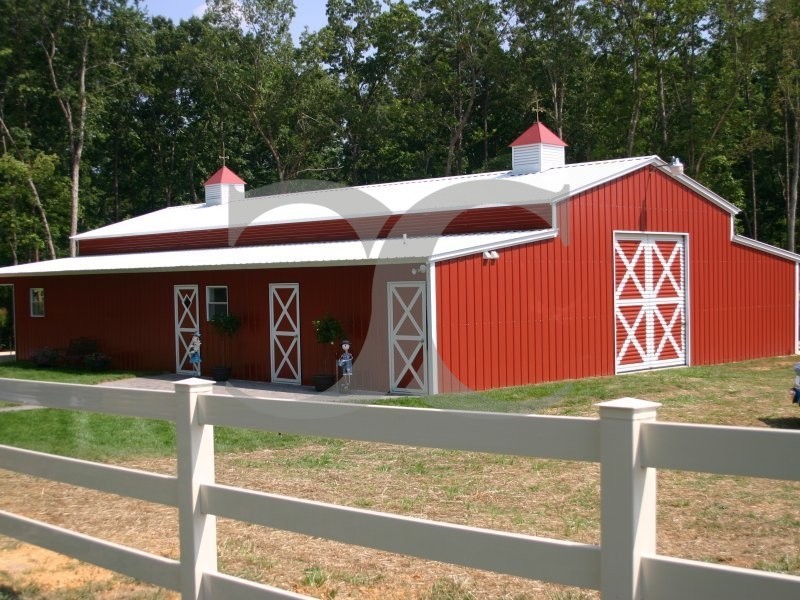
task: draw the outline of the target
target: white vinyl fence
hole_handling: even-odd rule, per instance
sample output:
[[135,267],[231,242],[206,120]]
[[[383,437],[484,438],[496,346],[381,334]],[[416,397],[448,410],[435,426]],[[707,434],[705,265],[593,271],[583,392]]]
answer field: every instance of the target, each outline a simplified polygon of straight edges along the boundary
[[[656,422],[657,403],[627,398],[599,404],[599,419],[430,410],[215,395],[210,381],[189,379],[175,384],[174,392],[133,390],[79,385],[0,380],[0,398],[11,402],[173,421],[177,428],[177,477],[173,477],[0,446],[0,468],[170,506],[179,509],[180,561],[168,559],[5,512],[0,510],[0,534],[50,549],[181,593],[183,600],[219,598],[256,599],[306,598],[299,595],[217,572],[216,516],[367,547],[538,580],[599,590],[604,599],[800,599],[800,577],[730,567],[656,555],[656,468],[800,481],[800,432]],[[341,506],[214,484],[213,425],[396,444],[601,463],[601,546],[456,525]]]

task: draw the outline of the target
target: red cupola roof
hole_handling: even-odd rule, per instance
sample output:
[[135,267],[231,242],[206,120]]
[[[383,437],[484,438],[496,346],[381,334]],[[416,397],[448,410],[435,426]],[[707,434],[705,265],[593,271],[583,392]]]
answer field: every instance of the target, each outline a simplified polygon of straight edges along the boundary
[[217,184],[246,184],[243,180],[231,170],[225,166],[224,166],[211,176],[203,185],[206,186]]
[[528,129],[509,145],[511,147],[536,144],[545,144],[565,147],[568,145],[548,128],[540,122],[537,122]]

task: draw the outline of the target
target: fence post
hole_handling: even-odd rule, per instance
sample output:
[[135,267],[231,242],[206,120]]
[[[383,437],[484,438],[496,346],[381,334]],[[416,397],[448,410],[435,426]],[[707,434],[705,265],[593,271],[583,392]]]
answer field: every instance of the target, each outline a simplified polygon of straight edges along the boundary
[[643,554],[654,554],[656,538],[656,469],[640,467],[639,441],[642,422],[655,420],[657,410],[662,404],[631,398],[623,398],[599,404],[601,427],[601,594],[603,600],[641,600],[644,596],[641,579],[641,559]]
[[217,571],[216,516],[202,513],[199,504],[200,485],[215,482],[213,425],[200,425],[198,415],[198,395],[213,393],[213,382],[197,378],[190,378],[174,383],[177,405],[177,458],[180,547],[180,588],[182,600],[199,600],[206,597],[203,588],[203,573]]

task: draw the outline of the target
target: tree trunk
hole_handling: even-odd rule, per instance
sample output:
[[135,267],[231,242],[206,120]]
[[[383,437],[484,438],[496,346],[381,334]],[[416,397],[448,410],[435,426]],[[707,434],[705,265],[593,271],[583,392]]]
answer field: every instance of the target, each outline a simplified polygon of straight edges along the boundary
[[80,185],[80,166],[84,144],[87,106],[86,77],[88,65],[88,39],[83,39],[78,76],[78,112],[77,123],[73,113],[69,98],[64,94],[59,82],[55,67],[55,58],[58,52],[58,47],[55,33],[50,32],[50,46],[45,52],[51,82],[56,97],[67,124],[71,155],[71,171],[70,175],[71,185],[70,232],[70,256],[75,256],[77,252],[77,241],[73,238],[77,233],[80,201],[79,197]]
[[34,199],[34,203],[40,215],[45,232],[45,236],[50,258],[54,260],[57,257],[47,216],[39,195],[38,190],[32,178],[28,175],[28,184],[32,192]]
[[791,161],[791,176],[788,182],[788,213],[787,217],[788,235],[788,249],[793,252],[796,250],[795,238],[797,205],[798,199],[798,186],[800,182],[800,112],[794,110],[793,129],[793,145]]
[[658,75],[658,87],[660,122],[661,120],[663,150],[665,151],[669,148],[668,117],[666,103],[666,97],[663,68],[659,64]]
[[448,146],[447,161],[444,176],[448,176],[452,175],[453,164],[456,159],[456,149],[461,147],[463,140],[463,133],[466,126],[470,119],[477,93],[477,75],[473,74],[469,97],[466,108],[463,107],[463,102],[459,93],[459,97],[456,108],[457,116],[457,122],[452,130]]
[[84,40],[81,56],[79,76],[79,95],[80,109],[77,127],[76,135],[73,141],[72,173],[71,180],[71,208],[70,231],[70,256],[75,257],[77,253],[77,241],[73,237],[77,235],[80,201],[80,168],[85,139],[85,130],[87,106],[86,79],[88,56],[88,40]]
[[282,183],[285,179],[285,173],[286,169],[284,165],[279,151],[271,134],[263,128],[256,112],[255,108],[251,107],[250,112],[254,124],[262,139],[267,145],[274,159],[279,180]]
[[627,156],[633,156],[636,133],[640,116],[642,100],[642,92],[639,83],[639,59],[638,54],[635,54],[632,69],[634,103],[632,107],[627,137]]

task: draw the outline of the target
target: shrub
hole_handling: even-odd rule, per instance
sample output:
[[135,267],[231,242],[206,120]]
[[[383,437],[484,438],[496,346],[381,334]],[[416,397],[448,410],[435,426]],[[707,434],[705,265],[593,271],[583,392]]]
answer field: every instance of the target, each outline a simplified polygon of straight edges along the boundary
[[339,319],[327,314],[317,320],[313,320],[312,323],[317,341],[321,344],[334,344],[345,336],[343,327]]
[[55,348],[46,347],[32,351],[30,358],[31,361],[36,367],[51,368],[59,366],[64,363],[64,355],[62,351]]
[[94,352],[84,356],[82,362],[85,369],[95,372],[98,372],[108,370],[111,364],[111,358],[107,355],[101,352]]
[[97,341],[91,338],[85,337],[71,339],[66,350],[65,355],[66,365],[71,367],[80,368],[84,366],[86,357],[99,352],[99,347]]

